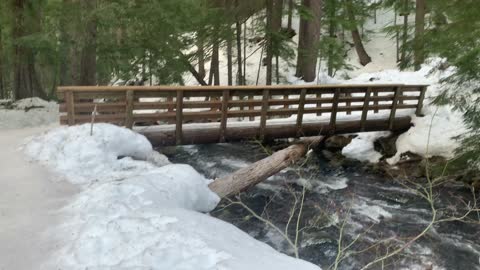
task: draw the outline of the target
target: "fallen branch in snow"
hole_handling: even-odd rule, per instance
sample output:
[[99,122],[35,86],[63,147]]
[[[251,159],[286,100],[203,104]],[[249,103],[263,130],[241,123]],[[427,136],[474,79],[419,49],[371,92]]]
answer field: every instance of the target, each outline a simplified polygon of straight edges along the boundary
[[251,165],[241,169],[225,177],[216,180],[209,185],[209,188],[221,198],[237,194],[265,180],[269,177],[277,173],[296,162],[306,155],[309,149],[318,145],[323,140],[324,136],[320,136],[316,137],[305,138],[294,144],[282,150],[275,153],[270,156]]

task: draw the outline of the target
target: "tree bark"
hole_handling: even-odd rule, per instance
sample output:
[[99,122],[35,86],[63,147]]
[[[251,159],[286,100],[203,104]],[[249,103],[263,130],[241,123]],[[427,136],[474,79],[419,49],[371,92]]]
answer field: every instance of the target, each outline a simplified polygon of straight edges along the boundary
[[0,99],[2,99],[6,98],[5,88],[4,75],[3,63],[4,55],[3,49],[2,30],[2,26],[0,23]]
[[229,86],[233,85],[233,55],[232,40],[229,36],[227,39],[227,82]]
[[426,0],[416,0],[416,8],[415,25],[414,56],[414,66],[415,70],[419,70],[421,68],[421,64],[423,64],[425,60],[424,41],[425,22],[426,4]]
[[273,48],[273,16],[274,0],[266,0],[266,6],[267,4],[266,11],[267,9],[266,28],[266,63],[266,85],[271,85],[272,83],[272,70]]
[[[336,24],[335,20],[336,12],[336,0],[330,0],[329,19],[329,37],[333,40],[336,36]],[[330,44],[328,50],[328,60],[327,67],[328,71],[327,71],[329,76],[333,77],[334,72],[333,61],[333,46],[334,45]]]
[[265,180],[269,177],[294,164],[307,154],[308,150],[318,145],[323,139],[323,137],[310,137],[302,140],[297,143],[292,145],[287,148],[277,152],[268,157],[239,170],[225,177],[216,180],[209,185],[210,189],[222,198],[237,194]]
[[294,6],[294,1],[292,0],[288,0],[288,12],[287,25],[287,29],[292,29],[292,22]]
[[297,68],[296,75],[307,82],[311,82],[315,80],[318,54],[318,44],[320,36],[323,0],[303,0],[302,5],[309,9],[313,17],[310,20],[301,17],[297,60]]
[[[97,79],[97,52],[96,54],[97,46],[97,21],[94,15],[90,17],[86,24],[84,40],[84,45],[82,49],[80,67],[80,78],[79,85],[96,85]],[[97,6],[97,0],[82,0],[82,10],[88,13],[94,11]]]
[[352,5],[353,5],[351,0],[348,0],[346,6],[348,18],[352,25],[353,26],[351,30],[352,37],[357,55],[358,55],[360,64],[364,66],[371,62],[371,58],[366,51],[363,45],[362,39],[357,27],[356,28],[356,23],[355,14],[354,14]]
[[[238,85],[245,85],[243,73],[242,69],[243,69],[242,48],[242,39],[241,41],[242,33],[242,25],[238,16],[237,15],[235,24],[236,38],[237,58],[237,81]],[[235,0],[235,6],[237,9],[239,5],[238,0]]]
[[[25,36],[34,33],[38,26],[39,25],[31,25],[27,24],[26,14],[28,8],[29,0],[13,0],[13,9],[14,25],[13,29],[14,49],[14,81],[13,85],[14,91],[14,100],[32,97],[36,97],[47,98],[43,91],[35,69],[35,56],[33,51],[29,48],[21,44],[20,40]],[[36,11],[31,11],[35,14],[41,14],[38,10]]]
[[205,67],[205,63],[204,38],[202,33],[198,33],[197,40],[197,48],[198,68],[198,73],[201,78],[204,79],[206,75]]
[[215,37],[213,43],[212,51],[211,64],[211,71],[210,71],[213,75],[213,84],[216,85],[220,85],[220,80],[219,61],[219,42],[218,37]]

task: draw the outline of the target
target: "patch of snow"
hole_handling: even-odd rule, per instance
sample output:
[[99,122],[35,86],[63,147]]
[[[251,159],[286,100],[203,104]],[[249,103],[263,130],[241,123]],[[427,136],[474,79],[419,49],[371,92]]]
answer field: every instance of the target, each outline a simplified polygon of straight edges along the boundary
[[155,169],[155,165],[149,162],[144,162],[140,160],[152,160],[157,164],[163,160],[163,165],[169,163],[167,159],[159,156],[153,149],[151,144],[145,137],[127,129],[108,124],[94,124],[92,137],[90,134],[90,124],[68,127],[60,127],[32,139],[25,147],[25,151],[32,159],[40,162],[67,176],[69,180],[76,184],[89,184],[96,181],[106,181],[119,180],[140,174],[145,171]]
[[23,110],[33,108],[33,107],[44,108],[58,109],[58,106],[56,102],[52,102],[46,101],[37,97],[33,97],[35,98],[28,98],[19,100],[13,103],[13,105],[15,108]]
[[20,100],[12,104],[12,109],[4,109],[0,108],[0,129],[16,129],[30,127],[50,126],[51,125],[58,124],[59,120],[59,106],[54,102],[49,102],[36,98],[29,98],[27,99]]
[[374,143],[378,138],[389,136],[391,132],[369,132],[367,133],[359,133],[358,136],[353,139],[347,146],[342,149],[342,154],[348,158],[355,159],[360,161],[364,161],[372,163],[377,163],[383,155],[374,149]]
[[67,180],[80,185],[84,190],[62,211],[71,219],[60,227],[52,228],[51,233],[65,239],[65,244],[44,268],[81,269],[238,269],[320,269],[313,264],[281,254],[269,246],[256,240],[232,225],[200,212],[208,212],[215,208],[220,198],[207,187],[211,180],[205,178],[188,165],[161,163],[166,160],[157,154],[153,159],[161,162],[151,163],[153,148],[146,138],[127,129],[107,124],[95,124],[92,137],[90,134],[90,124],[78,126],[58,128],[33,139],[23,148],[30,157],[67,176]]

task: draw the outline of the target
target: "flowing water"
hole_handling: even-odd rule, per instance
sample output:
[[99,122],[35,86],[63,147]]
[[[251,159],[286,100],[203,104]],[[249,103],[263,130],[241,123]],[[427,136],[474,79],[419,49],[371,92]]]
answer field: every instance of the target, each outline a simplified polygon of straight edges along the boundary
[[[478,224],[457,221],[438,223],[419,241],[409,241],[421,232],[429,225],[432,215],[430,205],[413,190],[406,187],[397,180],[374,173],[361,163],[353,162],[342,163],[328,161],[320,154],[313,153],[302,166],[286,169],[253,188],[240,197],[241,201],[256,213],[274,224],[283,232],[289,222],[288,236],[294,244],[297,234],[299,257],[320,266],[324,269],[335,269],[335,260],[339,269],[360,269],[369,262],[401,247],[406,247],[401,253],[373,266],[369,269],[480,269],[480,214],[471,214],[468,218]],[[266,156],[265,149],[257,145],[245,143],[178,147],[170,158],[172,162],[189,164],[207,177],[214,178],[226,175]],[[256,238],[289,255],[294,255],[292,246],[277,230],[256,218],[244,207],[224,200],[211,214],[236,226]],[[473,198],[472,194],[465,186],[451,186],[434,189],[435,203],[440,217],[453,216],[461,216],[466,211],[463,203]],[[301,206],[302,210],[301,218],[297,219]],[[337,258],[339,247],[343,254]],[[304,203],[302,207],[302,195],[304,190]],[[291,219],[292,209],[297,209]]]

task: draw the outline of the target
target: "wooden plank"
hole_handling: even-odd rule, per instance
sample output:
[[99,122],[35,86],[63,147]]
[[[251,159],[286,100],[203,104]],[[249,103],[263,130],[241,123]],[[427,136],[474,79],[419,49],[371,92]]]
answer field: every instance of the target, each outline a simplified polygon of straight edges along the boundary
[[[120,113],[118,114],[97,115],[95,118],[96,123],[97,122],[106,123],[113,123],[111,122],[119,123],[123,125],[126,117],[125,113]],[[76,115],[75,118],[75,124],[84,123],[89,123],[91,120],[91,115]],[[60,116],[60,119],[63,123],[68,124],[68,115],[64,115],[66,116]]]
[[227,127],[228,110],[229,94],[230,96],[229,90],[223,90],[222,102],[221,115],[220,134],[220,141],[221,143],[225,142],[225,135]]
[[425,98],[425,95],[427,87],[426,86],[422,86],[420,90],[420,95],[418,99],[418,102],[415,114],[418,116],[422,116],[423,103]]
[[297,117],[296,121],[297,133],[298,138],[301,135],[302,131],[302,125],[303,119],[304,109],[306,94],[307,90],[306,89],[302,89],[300,96],[300,101],[298,107]]
[[[75,112],[78,113],[88,113],[93,111],[96,105],[97,107],[97,112],[102,113],[106,113],[110,112],[112,113],[121,112],[125,112],[126,104],[125,102],[121,102],[105,103],[91,102],[93,103],[75,103],[74,108]],[[59,105],[59,111],[63,113],[67,113],[67,107],[65,103],[63,103]]]
[[269,107],[268,101],[269,99],[269,91],[270,90],[266,89],[264,91],[263,89],[263,94],[261,114],[260,125],[260,140],[262,140],[262,142],[265,138],[265,131],[266,127],[267,115]]
[[[92,91],[119,91],[123,92],[127,90],[140,91],[152,91],[175,92],[179,90],[188,91],[218,91],[221,93],[224,89],[228,89],[237,91],[260,90],[266,89],[272,92],[284,90],[296,90],[300,91],[305,88],[308,90],[313,89],[313,90],[318,89],[324,90],[341,88],[341,89],[345,88],[349,89],[356,88],[364,88],[371,87],[371,84],[351,84],[353,85],[344,84],[340,85],[336,84],[326,84],[322,85],[281,85],[265,86],[267,85],[259,86],[61,86],[57,88],[57,92],[76,91],[81,91],[85,92]],[[391,88],[399,86],[405,86],[405,91],[418,91],[418,87],[427,86],[422,84],[416,85],[388,84],[379,84],[377,85],[372,85],[376,88]],[[308,95],[311,92],[307,92]],[[381,92],[385,90],[380,90]]]
[[65,93],[65,101],[67,109],[68,125],[70,126],[75,124],[75,101],[74,102],[75,96],[73,95],[75,95],[73,91],[68,91],[66,92]]
[[389,120],[389,129],[392,130],[393,130],[395,117],[398,104],[399,101],[398,98],[400,95],[401,91],[401,87],[397,87],[395,91],[394,100],[393,98],[391,109]]
[[133,118],[134,98],[134,92],[131,90],[127,90],[126,93],[126,112],[125,127],[131,129],[133,128],[133,122],[134,124]]
[[182,144],[182,135],[183,115],[183,91],[179,90],[181,91],[177,91],[176,110],[176,130],[175,134],[176,138],[176,144],[178,145]]
[[336,119],[338,107],[338,102],[340,94],[340,88],[337,88],[334,95],[334,99],[332,103],[332,108],[330,122],[330,128],[331,132],[335,133],[336,123]]
[[363,108],[361,119],[361,129],[359,129],[363,132],[365,129],[365,125],[367,118],[369,107],[371,91],[372,91],[372,88],[368,87],[367,90],[365,94]]

